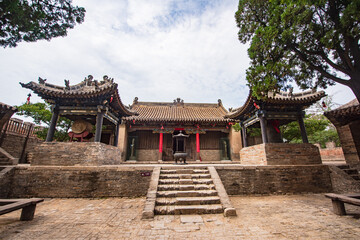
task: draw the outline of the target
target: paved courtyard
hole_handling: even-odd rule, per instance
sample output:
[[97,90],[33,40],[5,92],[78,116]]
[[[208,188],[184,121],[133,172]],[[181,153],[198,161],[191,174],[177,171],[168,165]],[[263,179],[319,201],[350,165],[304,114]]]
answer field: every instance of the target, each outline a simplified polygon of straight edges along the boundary
[[330,199],[326,199],[322,194],[310,194],[308,195],[255,196],[239,196],[231,197],[232,202],[238,213],[237,217],[226,218],[222,215],[156,216],[153,220],[141,221],[141,214],[145,200],[145,198],[64,199],[48,199],[38,205],[34,220],[27,222],[19,221],[20,211],[15,212],[0,216],[0,239],[107,239],[241,239],[360,239],[360,207],[345,205],[350,215],[344,216],[338,216],[332,213]]

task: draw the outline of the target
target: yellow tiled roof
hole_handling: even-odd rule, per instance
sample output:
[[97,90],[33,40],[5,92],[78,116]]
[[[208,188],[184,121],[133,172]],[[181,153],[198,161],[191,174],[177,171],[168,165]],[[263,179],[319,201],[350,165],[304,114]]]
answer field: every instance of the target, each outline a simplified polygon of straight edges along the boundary
[[227,113],[227,111],[222,105],[220,100],[218,104],[194,103],[184,103],[176,100],[172,103],[158,102],[136,102],[131,106],[131,110],[138,112],[138,116],[131,116],[123,118],[128,121],[134,121],[149,122],[153,121],[158,122],[172,122],[170,121],[179,122],[208,122],[217,123],[222,122],[226,123],[232,120],[223,118]]

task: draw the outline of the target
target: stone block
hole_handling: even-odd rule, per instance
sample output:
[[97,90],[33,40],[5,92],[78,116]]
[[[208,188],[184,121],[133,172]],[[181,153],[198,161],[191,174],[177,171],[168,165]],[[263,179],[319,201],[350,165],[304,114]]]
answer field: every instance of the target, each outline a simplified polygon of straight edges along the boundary
[[31,153],[31,157],[29,159],[31,165],[36,166],[42,165],[59,166],[89,166],[112,165],[117,165],[121,163],[121,153],[119,148],[101,143],[97,142],[45,142],[35,147]]

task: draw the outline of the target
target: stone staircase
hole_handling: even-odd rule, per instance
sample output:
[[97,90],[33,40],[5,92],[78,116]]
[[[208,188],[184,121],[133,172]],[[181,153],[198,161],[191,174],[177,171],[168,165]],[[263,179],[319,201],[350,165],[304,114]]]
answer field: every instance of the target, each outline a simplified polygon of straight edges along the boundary
[[18,161],[19,160],[13,157],[2,148],[0,146],[0,166],[7,165],[13,165],[17,164]]
[[360,176],[358,170],[354,168],[352,168],[347,164],[343,164],[345,165],[338,165],[337,167],[339,168],[355,180],[359,181],[360,183]]
[[222,213],[226,216],[236,216],[235,210],[231,205],[229,198],[214,167],[189,167],[171,167],[154,169],[143,214],[143,219],[152,218],[154,214],[159,215],[201,214],[217,214]]

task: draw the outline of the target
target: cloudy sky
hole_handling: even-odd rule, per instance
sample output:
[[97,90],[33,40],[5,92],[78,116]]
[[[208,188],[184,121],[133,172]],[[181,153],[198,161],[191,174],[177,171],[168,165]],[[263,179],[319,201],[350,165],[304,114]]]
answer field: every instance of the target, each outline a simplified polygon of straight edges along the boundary
[[[90,74],[100,81],[104,75],[114,78],[119,86],[119,92],[124,104],[131,104],[135,96],[141,101],[161,101],[170,102],[179,96],[186,102],[203,102],[216,103],[220,97],[225,107],[240,107],[244,102],[248,94],[245,78],[245,72],[248,67],[247,45],[241,44],[237,39],[237,29],[234,17],[238,0],[133,0],[129,1],[121,0],[77,0],[72,3],[86,8],[85,22],[68,31],[68,36],[47,41],[40,41],[33,43],[21,43],[15,48],[0,49],[0,102],[12,105],[19,105],[25,102],[29,90],[21,88],[18,82],[37,81],[38,77],[46,78],[49,83],[64,86],[64,79],[69,79],[71,85],[78,83]],[[336,102],[342,104],[355,98],[350,90],[341,86],[329,88],[328,93],[333,94]],[[41,101],[33,93],[32,102]]]

